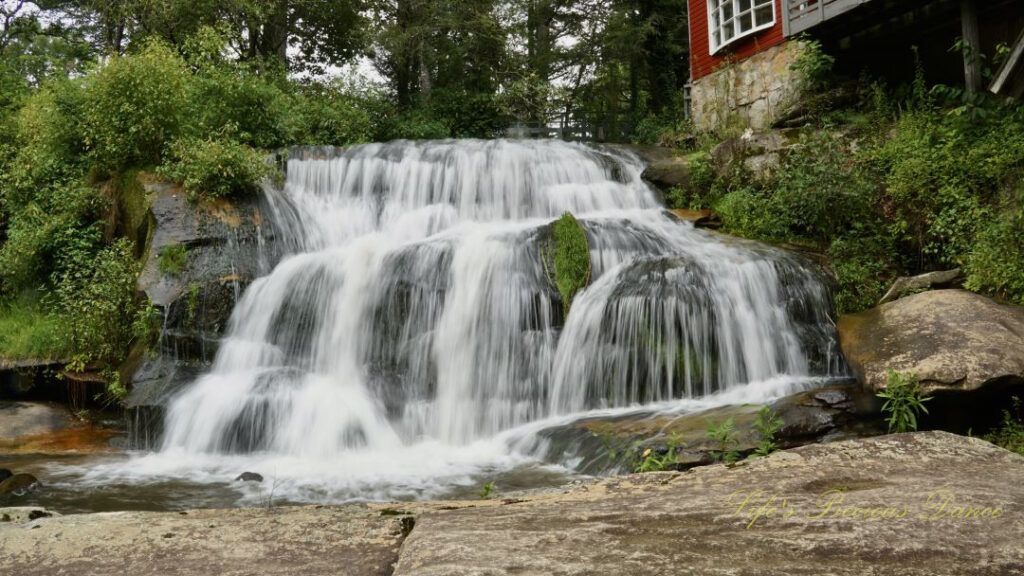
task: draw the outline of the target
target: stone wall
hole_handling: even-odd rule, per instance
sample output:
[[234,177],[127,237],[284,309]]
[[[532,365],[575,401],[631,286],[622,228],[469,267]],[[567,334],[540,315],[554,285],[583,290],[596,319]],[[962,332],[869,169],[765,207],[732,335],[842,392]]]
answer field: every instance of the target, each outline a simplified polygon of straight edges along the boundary
[[747,129],[763,129],[768,127],[797,101],[800,92],[798,74],[790,68],[803,51],[803,45],[796,41],[790,41],[758,53],[747,59],[725,65],[717,71],[694,82],[692,89],[692,115],[696,127],[701,130],[717,130],[730,128]]

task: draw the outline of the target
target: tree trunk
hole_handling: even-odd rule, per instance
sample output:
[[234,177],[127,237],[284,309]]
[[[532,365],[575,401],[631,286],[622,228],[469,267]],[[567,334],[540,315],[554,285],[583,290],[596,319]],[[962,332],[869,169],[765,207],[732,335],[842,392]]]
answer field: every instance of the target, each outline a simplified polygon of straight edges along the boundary
[[977,15],[976,0],[961,0],[962,28],[964,47],[965,84],[968,92],[973,94],[982,90],[982,75],[980,62],[981,46]]

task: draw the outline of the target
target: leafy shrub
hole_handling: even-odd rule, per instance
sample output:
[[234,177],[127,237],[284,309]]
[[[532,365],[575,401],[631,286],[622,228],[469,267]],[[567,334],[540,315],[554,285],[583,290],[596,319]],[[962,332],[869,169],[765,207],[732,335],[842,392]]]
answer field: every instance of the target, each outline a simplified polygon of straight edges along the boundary
[[919,387],[919,382],[914,374],[898,373],[889,368],[886,389],[876,395],[886,401],[882,407],[882,412],[888,415],[886,419],[890,433],[916,431],[918,427],[918,417],[920,413],[928,414],[925,404],[933,398],[922,396]]
[[67,271],[55,291],[64,321],[65,337],[73,353],[81,359],[117,362],[122,357],[129,345],[132,335],[130,327],[134,325],[139,311],[135,299],[135,287],[139,269],[133,255],[133,246],[129,241],[121,239],[98,253],[94,261],[86,266]]
[[634,468],[634,472],[638,473],[653,472],[658,472],[668,470],[677,464],[677,450],[687,445],[682,441],[677,433],[673,433],[669,438],[666,445],[666,450],[663,452],[650,448],[645,449],[640,455],[640,459]]
[[19,299],[0,306],[0,356],[9,359],[61,359],[66,353],[65,344],[62,337],[59,318],[52,313],[42,308],[40,302],[28,297],[23,297]]
[[186,111],[186,99],[191,78],[182,58],[165,45],[156,42],[148,44],[139,54],[111,58],[106,64],[85,78],[86,94],[83,117],[84,139],[90,157],[101,172],[115,172],[127,166],[142,166],[159,164],[165,144],[181,134]]
[[368,142],[376,139],[384,109],[383,96],[373,93],[359,94],[337,82],[330,84],[310,84],[302,87],[299,91],[299,103],[295,113],[299,116],[301,125],[298,141],[304,144],[315,145],[346,145]]
[[1014,396],[1012,400],[1012,408],[1003,411],[1003,420],[1000,426],[995,430],[983,437],[986,440],[1020,455],[1024,455],[1024,413],[1020,397]]
[[451,131],[446,123],[433,117],[429,111],[422,109],[414,109],[393,116],[385,125],[381,135],[383,140],[406,139],[415,140],[442,139],[450,137]]
[[181,183],[190,201],[197,201],[201,198],[221,198],[254,190],[271,171],[264,154],[248,146],[231,141],[187,138],[176,140],[169,145],[167,153],[168,162],[158,169],[158,174]]
[[977,238],[968,255],[965,270],[967,277],[966,287],[972,290],[992,293],[1024,306],[1024,185],[1018,183],[1016,187],[1015,198],[995,214],[991,220],[983,224]]
[[733,463],[740,459],[740,454],[735,448],[738,442],[737,438],[738,434],[735,428],[733,419],[729,418],[724,422],[719,425],[715,425],[713,421],[708,420],[705,434],[715,445],[714,449],[710,451],[712,458],[717,462]]
[[758,443],[755,453],[760,456],[766,456],[779,449],[779,447],[775,440],[775,434],[783,427],[784,423],[767,405],[758,410],[758,415],[753,425],[759,437]]
[[835,62],[835,58],[824,52],[821,42],[802,34],[799,39],[802,46],[800,52],[790,68],[797,73],[803,88],[812,91],[819,90],[826,86],[832,78],[832,73]]

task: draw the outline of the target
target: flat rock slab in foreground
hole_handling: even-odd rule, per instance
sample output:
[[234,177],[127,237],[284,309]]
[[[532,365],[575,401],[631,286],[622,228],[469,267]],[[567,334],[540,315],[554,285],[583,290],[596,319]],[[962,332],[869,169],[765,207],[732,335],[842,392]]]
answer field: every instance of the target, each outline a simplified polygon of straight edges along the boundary
[[[806,446],[730,468],[718,464],[681,473],[664,473],[616,478],[517,499],[481,501],[259,510],[203,511],[184,514],[124,513],[42,518],[26,524],[0,524],[0,574],[37,575],[132,574],[137,576],[191,574],[253,574],[453,576],[494,575],[834,575],[939,575],[1002,576],[1024,574],[1024,458],[980,440],[936,432]],[[853,508],[889,508],[888,517],[862,518]],[[412,532],[402,544],[403,527],[409,526],[405,512],[418,516]],[[770,518],[761,506],[777,492]],[[954,506],[978,509],[964,519]],[[842,498],[822,515],[828,498]],[[754,496],[737,515],[737,510],[751,492]]]
[[181,513],[149,513],[135,512],[80,515],[40,519],[27,524],[0,524],[0,574],[24,576],[72,576],[129,574],[136,576],[214,575],[219,576],[280,575],[333,575],[374,576],[391,574],[403,536],[401,519],[356,506],[265,509],[208,510]]
[[[599,575],[857,575],[936,575],[1005,576],[1024,572],[1024,458],[979,440],[942,433],[924,433],[806,446],[730,469],[720,465],[694,469],[686,473],[661,473],[611,480],[558,496],[496,507],[423,514],[404,545],[395,574],[404,576]],[[891,507],[907,514],[901,518],[857,519],[827,516],[819,519],[821,495],[831,489],[845,490],[825,497],[843,497],[842,506]],[[949,495],[957,506],[1001,508],[999,518],[921,518],[939,515],[937,502]],[[774,516],[751,523],[749,515],[776,493]],[[735,514],[746,495],[762,490],[743,511]]]

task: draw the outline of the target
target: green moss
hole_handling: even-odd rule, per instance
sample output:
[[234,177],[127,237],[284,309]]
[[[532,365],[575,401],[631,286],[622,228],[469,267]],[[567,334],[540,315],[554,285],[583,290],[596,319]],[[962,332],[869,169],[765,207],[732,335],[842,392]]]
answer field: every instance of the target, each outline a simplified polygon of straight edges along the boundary
[[165,247],[161,250],[158,262],[158,267],[161,272],[176,277],[180,276],[185,266],[187,258],[187,247],[183,244],[178,244]]
[[553,243],[551,248],[554,267],[555,283],[563,300],[565,315],[568,316],[570,305],[575,295],[586,286],[589,281],[591,269],[590,264],[589,249],[586,236],[582,227],[572,214],[566,213],[553,225]]

